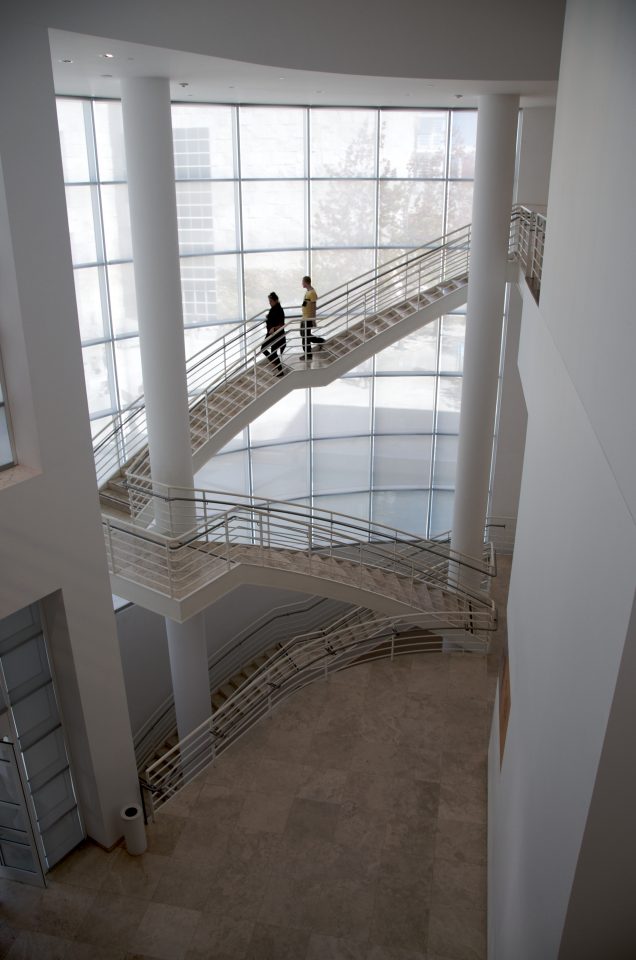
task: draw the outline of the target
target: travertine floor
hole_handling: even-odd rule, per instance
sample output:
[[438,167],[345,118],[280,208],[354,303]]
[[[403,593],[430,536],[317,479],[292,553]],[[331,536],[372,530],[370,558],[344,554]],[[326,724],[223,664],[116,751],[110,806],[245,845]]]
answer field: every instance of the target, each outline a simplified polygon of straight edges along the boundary
[[[297,693],[163,811],[149,830],[149,852],[133,859],[121,847],[109,853],[87,842],[51,872],[46,890],[0,881],[0,958],[27,960],[152,960],[270,960],[479,960],[486,956],[486,759],[500,636],[491,657],[431,654],[360,665]],[[498,593],[505,589],[508,565],[504,559]]]

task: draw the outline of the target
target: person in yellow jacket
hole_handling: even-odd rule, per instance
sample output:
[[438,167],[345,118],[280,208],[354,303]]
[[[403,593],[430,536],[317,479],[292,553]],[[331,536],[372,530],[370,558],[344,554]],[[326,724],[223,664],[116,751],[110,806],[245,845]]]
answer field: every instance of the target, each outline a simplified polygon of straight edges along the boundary
[[300,324],[301,335],[303,351],[302,357],[307,360],[312,359],[312,342],[321,345],[325,342],[323,338],[312,335],[311,330],[315,325],[316,321],[316,312],[317,294],[311,283],[311,276],[304,276],[302,280],[302,285],[305,291],[304,298],[302,305],[302,318]]

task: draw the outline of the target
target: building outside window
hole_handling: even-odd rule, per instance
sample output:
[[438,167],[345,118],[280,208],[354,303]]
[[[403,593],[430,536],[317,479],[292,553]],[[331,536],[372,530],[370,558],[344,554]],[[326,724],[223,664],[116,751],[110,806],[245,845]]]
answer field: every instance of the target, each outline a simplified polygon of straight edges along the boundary
[[[175,171],[186,355],[190,356],[267,307],[267,292],[276,289],[287,312],[295,313],[302,298],[301,277],[309,272],[320,297],[341,283],[471,221],[476,125],[475,110],[412,110],[172,104]],[[196,483],[210,488],[294,500],[387,523],[425,536],[448,528],[451,521],[462,379],[465,314],[461,309],[440,319],[382,352],[327,387],[293,392],[242,431],[198,473]],[[59,98],[58,113],[89,410],[95,434],[143,392],[135,302],[121,106],[118,101]],[[300,351],[300,341],[291,337],[287,351]]]

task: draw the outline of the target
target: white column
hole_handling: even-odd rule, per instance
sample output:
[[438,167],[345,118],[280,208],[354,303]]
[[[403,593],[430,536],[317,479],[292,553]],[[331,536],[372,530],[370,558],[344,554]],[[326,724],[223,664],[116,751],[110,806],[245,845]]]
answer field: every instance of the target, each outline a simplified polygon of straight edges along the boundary
[[137,78],[122,81],[122,101],[132,239],[142,366],[152,478],[159,483],[190,487],[194,484],[188,414],[178,240],[169,82],[162,78]]
[[[146,409],[151,475],[155,483],[192,488],[194,483],[187,398],[171,116],[169,82],[162,78],[139,78],[122,81],[122,100],[132,238],[142,366]],[[166,620],[175,705],[180,739],[210,716],[207,657],[203,614],[183,624]],[[194,525],[194,512],[183,508],[168,513],[161,501],[154,510],[159,525],[173,533],[189,529]]]
[[178,623],[166,618],[166,626],[179,740],[211,716],[211,706],[207,662],[207,653],[204,616],[201,612],[184,623]]
[[[481,555],[492,452],[506,275],[509,228],[513,187],[518,109],[518,97],[505,95],[494,95],[479,98],[466,335],[456,484],[451,545],[454,550],[477,558]],[[476,585],[476,578],[464,570],[459,573],[460,582]]]

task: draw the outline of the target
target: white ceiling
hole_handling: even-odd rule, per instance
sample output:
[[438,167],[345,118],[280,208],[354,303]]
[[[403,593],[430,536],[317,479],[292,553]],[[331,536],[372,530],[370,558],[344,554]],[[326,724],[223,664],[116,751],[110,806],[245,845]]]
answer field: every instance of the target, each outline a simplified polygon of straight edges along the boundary
[[511,93],[520,94],[522,107],[554,104],[556,95],[556,82],[536,80],[530,81],[459,80],[346,75],[273,67],[166,49],[118,40],[109,40],[53,29],[49,32],[55,88],[57,94],[116,98],[120,96],[120,78],[140,76],[161,76],[170,79],[171,99],[196,102],[425,107],[476,107],[478,94]]

